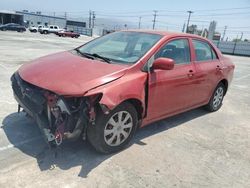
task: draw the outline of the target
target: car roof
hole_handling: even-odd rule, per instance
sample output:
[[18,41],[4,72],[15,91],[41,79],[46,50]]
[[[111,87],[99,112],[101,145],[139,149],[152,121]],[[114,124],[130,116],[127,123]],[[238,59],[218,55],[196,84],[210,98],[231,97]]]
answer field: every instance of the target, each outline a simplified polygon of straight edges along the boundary
[[177,32],[164,31],[158,30],[123,30],[121,31],[130,32],[139,32],[143,33],[156,34],[164,36],[169,38],[176,37],[189,37],[202,39],[207,41],[207,39],[203,37],[197,35],[185,33]]

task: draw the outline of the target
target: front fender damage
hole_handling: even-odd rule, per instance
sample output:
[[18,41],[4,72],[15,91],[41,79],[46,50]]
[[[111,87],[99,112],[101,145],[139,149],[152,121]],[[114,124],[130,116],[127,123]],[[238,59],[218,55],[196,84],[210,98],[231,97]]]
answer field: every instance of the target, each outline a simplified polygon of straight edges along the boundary
[[86,96],[90,96],[95,95],[100,93],[102,94],[102,98],[100,99],[99,103],[104,113],[108,114],[108,111],[112,110],[117,106],[123,102],[125,101],[134,100],[140,101],[141,106],[143,110],[141,114],[143,118],[146,114],[147,100],[147,74],[143,72],[139,73],[141,74],[134,74],[126,77],[126,76],[119,79],[107,85],[101,86],[97,88],[88,91],[85,95]]

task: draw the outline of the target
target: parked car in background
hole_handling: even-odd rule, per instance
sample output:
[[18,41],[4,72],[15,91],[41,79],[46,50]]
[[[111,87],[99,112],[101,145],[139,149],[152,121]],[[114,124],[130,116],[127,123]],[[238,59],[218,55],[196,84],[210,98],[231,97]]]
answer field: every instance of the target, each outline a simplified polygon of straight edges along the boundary
[[62,144],[64,139],[75,140],[80,137],[87,138],[97,151],[105,153],[117,152],[127,146],[138,127],[142,127],[151,123],[204,105],[208,111],[213,112],[221,108],[224,97],[233,78],[234,66],[230,59],[226,58],[213,43],[206,39],[198,36],[189,34],[154,31],[122,31],[112,33],[96,39],[73,50],[58,53],[40,58],[22,66],[13,75],[11,79],[15,98],[19,104],[37,123],[41,129],[48,143],[54,146]]
[[43,28],[47,28],[48,26],[43,25],[39,25],[38,28],[38,32],[41,32]]
[[7,24],[1,25],[0,28],[1,31],[8,31],[6,30],[13,31],[22,32],[26,31],[26,28],[23,26],[19,24],[13,23],[9,23]]
[[30,26],[29,29],[30,32],[37,32],[38,31],[38,27],[34,26]]
[[69,37],[76,38],[80,37],[80,34],[72,31],[61,31],[57,33],[56,34],[60,37]]
[[35,33],[39,31],[39,29],[46,27],[42,25],[37,25],[39,26],[30,26],[29,29],[30,32],[35,32]]
[[43,34],[55,33],[55,34],[61,31],[63,31],[65,30],[56,25],[49,25],[48,27],[44,27],[40,29],[39,30],[40,33]]

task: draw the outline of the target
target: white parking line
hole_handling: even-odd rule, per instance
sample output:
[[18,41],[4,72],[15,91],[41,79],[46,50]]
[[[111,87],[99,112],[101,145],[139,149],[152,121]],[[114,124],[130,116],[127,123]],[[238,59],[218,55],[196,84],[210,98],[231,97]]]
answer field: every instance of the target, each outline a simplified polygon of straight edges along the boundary
[[250,76],[250,74],[247,74],[247,75],[234,79],[237,81],[244,79]]
[[4,68],[6,70],[8,70],[8,68],[3,65],[0,64],[0,66]]
[[22,65],[18,65],[6,66],[2,64],[0,64],[0,67],[2,67],[6,70],[15,68],[20,66]]
[[39,136],[41,137],[36,137],[26,140],[20,142],[16,144],[10,144],[6,146],[0,147],[0,152],[3,151],[4,151],[11,148],[18,147],[20,146],[28,143],[31,142],[41,139],[43,137]]
[[8,101],[6,100],[7,101],[0,100],[0,103],[6,103],[11,105],[14,104],[18,104],[15,102]]

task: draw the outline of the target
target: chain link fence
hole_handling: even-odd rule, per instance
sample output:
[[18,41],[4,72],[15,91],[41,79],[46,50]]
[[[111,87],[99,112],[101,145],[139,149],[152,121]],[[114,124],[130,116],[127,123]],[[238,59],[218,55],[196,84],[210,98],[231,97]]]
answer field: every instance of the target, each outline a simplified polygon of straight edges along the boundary
[[213,41],[214,44],[220,49],[222,53],[236,55],[250,56],[250,42],[236,41],[235,42],[229,41]]

